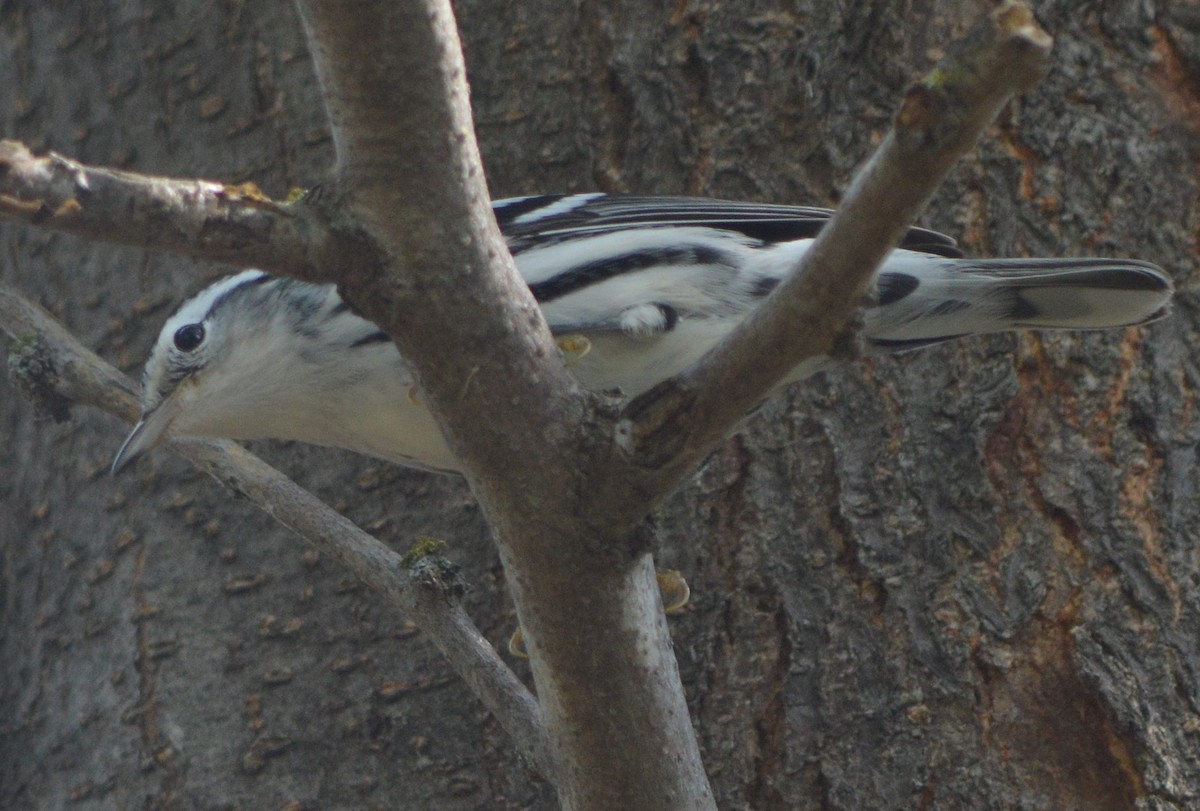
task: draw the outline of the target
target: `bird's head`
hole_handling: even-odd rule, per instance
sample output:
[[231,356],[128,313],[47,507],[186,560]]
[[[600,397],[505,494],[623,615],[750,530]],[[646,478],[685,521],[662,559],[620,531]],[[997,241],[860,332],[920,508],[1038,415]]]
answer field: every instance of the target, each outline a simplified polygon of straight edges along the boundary
[[350,314],[332,286],[307,284],[251,270],[220,280],[184,303],[164,324],[143,371],[142,416],[115,457],[112,468],[114,474],[152,448],[173,437],[196,437],[309,439],[321,433],[312,410],[324,399],[314,387],[336,388],[340,383],[350,383],[345,365],[332,356],[335,348],[353,343],[353,336],[378,332],[376,327]]

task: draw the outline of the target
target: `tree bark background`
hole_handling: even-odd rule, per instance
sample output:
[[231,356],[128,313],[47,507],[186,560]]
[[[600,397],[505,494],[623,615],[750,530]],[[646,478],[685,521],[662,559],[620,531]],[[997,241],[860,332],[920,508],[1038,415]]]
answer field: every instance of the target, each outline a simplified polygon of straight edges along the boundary
[[[1197,479],[1195,240],[1200,117],[1200,6],[1186,2],[1061,2],[1036,8],[1057,43],[1051,75],[1010,110],[939,194],[926,219],[978,255],[1131,255],[1163,263],[1181,287],[1171,319],[1138,331],[975,338],[900,357],[851,363],[774,399],[662,510],[659,565],[682,569],[694,590],[689,610],[672,620],[678,657],[721,808],[1190,808],[1200,801],[1200,668]],[[156,453],[116,481],[105,470],[127,427],[83,409],[62,426],[41,417],[3,380],[0,441],[0,808],[78,808],[554,808],[554,793],[517,762],[502,732],[428,644],[337,567],[167,453]],[[887,126],[904,86],[990,4],[963,0],[892,2],[467,2],[459,4],[480,140],[494,195],[602,189],[830,204]],[[319,182],[332,154],[300,26],[289,3],[9,2],[0,7],[0,133],[86,160],[157,173],[256,182],[274,196]],[[165,316],[182,297],[227,269],[5,227],[0,272],[50,308],[104,356],[135,373]],[[325,449],[266,445],[256,449],[400,550],[424,534],[447,539],[470,584],[470,612],[499,647],[515,623],[483,521],[464,484]]]

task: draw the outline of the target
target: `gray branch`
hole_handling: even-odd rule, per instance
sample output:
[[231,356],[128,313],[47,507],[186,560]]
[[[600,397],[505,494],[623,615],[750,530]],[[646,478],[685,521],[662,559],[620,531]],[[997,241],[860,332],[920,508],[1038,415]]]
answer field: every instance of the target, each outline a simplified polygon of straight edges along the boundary
[[[426,633],[472,690],[512,736],[519,750],[544,776],[553,777],[554,769],[538,703],[475,627],[459,603],[455,584],[446,582],[435,559],[427,558],[409,565],[405,559],[241,446],[226,441],[186,441],[172,443],[171,448],[217,479],[223,486],[245,497],[325,553],[337,559]],[[100,409],[132,422],[139,416],[135,389],[126,377],[78,342],[53,316],[6,285],[0,284],[0,329],[11,337],[10,364],[17,375],[37,374],[37,381],[23,380],[20,385]],[[37,357],[36,370],[22,369],[22,357]]]
[[299,278],[320,281],[335,277],[346,258],[368,251],[360,235],[331,228],[316,205],[281,203],[268,198],[252,184],[232,185],[203,180],[166,178],[86,165],[54,153],[36,157],[22,142],[0,139],[0,220],[14,221],[84,237],[245,267],[254,267]]
[[334,134],[337,157],[333,187],[343,217],[353,219],[381,246],[382,261],[338,278],[345,295],[394,339],[410,364],[493,529],[525,638],[549,735],[559,762],[558,796],[566,809],[692,811],[715,808],[675,662],[649,555],[624,544],[630,524],[613,524],[590,503],[595,460],[612,457],[613,414],[597,407],[566,369],[535,301],[515,268],[490,209],[470,116],[461,49],[448,0],[298,0]]

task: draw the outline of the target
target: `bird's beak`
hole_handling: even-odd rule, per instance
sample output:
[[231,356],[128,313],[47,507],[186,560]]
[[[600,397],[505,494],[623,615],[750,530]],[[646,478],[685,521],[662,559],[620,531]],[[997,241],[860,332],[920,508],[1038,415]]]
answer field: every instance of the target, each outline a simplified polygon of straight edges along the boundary
[[169,398],[149,411],[145,412],[126,439],[113,461],[110,473],[115,476],[142,454],[162,443],[169,435],[169,430],[174,418],[176,409]]

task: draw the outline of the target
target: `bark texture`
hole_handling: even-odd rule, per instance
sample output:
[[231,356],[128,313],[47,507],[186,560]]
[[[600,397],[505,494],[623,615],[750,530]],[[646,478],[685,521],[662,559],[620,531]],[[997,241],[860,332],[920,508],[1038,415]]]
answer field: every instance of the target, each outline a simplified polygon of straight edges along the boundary
[[[773,400],[662,510],[658,562],[688,576],[693,604],[671,629],[720,808],[1188,808],[1200,802],[1197,535],[1196,303],[1194,281],[1200,86],[1200,14],[1183,2],[1060,2],[1037,9],[1057,44],[1050,76],[1006,115],[937,197],[926,223],[960,235],[969,253],[1007,255],[1134,255],[1166,265],[1181,288],[1171,320],[1123,333],[982,338],[837,370]],[[341,570],[164,453],[154,455],[120,481],[103,475],[125,427],[81,409],[65,424],[49,422],[2,382],[0,445],[0,807],[71,808],[553,808],[553,791],[529,776],[496,726],[428,644]],[[905,83],[988,4],[947,0],[880,2],[471,2],[459,4],[481,146],[494,195],[601,188],[830,204],[887,123]],[[0,132],[98,164],[258,184],[274,196],[319,179],[331,152],[299,23],[287,4],[87,2],[60,6],[13,0],[0,8]],[[39,299],[117,366],[137,370],[162,319],[181,297],[224,269],[6,227],[0,274]],[[267,447],[267,456],[402,551],[422,534],[446,538],[469,583],[468,609],[499,646],[514,625],[494,552],[463,484],[320,449]]]

